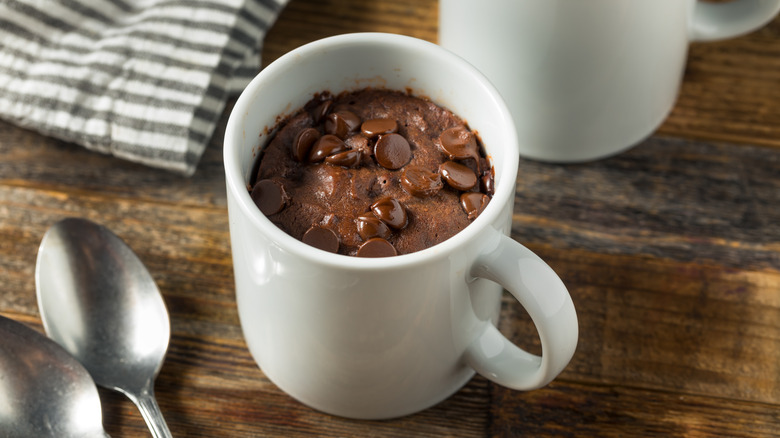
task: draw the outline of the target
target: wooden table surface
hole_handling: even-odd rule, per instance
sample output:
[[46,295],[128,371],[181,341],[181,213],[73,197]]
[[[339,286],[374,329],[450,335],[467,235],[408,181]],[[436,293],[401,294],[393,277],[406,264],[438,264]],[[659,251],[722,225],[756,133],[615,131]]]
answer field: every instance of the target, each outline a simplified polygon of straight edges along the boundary
[[[171,313],[172,335],[168,356],[156,383],[157,398],[174,436],[209,437],[288,436],[610,436],[755,437],[780,436],[780,18],[759,32],[729,41],[692,45],[678,105],[653,137],[620,156],[588,164],[554,165],[521,160],[512,235],[543,257],[567,283],[579,315],[580,337],[577,352],[567,369],[548,387],[530,392],[509,391],[478,376],[451,398],[422,413],[390,421],[353,421],[322,414],[299,404],[269,382],[248,353],[237,318],[229,244],[220,127],[193,177],[187,178],[111,158],[0,121],[0,313],[42,331],[35,295],[34,268],[39,241],[49,226],[65,216],[84,216],[108,226],[134,248],[156,279]],[[263,49],[265,63],[306,42],[335,33],[359,31],[395,32],[437,41],[437,2],[432,0],[292,0],[268,35]],[[100,389],[105,428],[114,437],[150,436],[136,408],[121,395]],[[520,345],[538,353],[538,339],[526,314],[512,299],[504,297],[500,330]]]

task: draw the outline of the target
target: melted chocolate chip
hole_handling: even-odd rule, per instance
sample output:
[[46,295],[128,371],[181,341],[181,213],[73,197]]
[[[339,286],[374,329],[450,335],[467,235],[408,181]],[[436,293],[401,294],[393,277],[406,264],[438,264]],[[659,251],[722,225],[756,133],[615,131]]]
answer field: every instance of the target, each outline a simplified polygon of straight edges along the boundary
[[387,257],[396,256],[397,252],[394,246],[388,241],[382,238],[376,237],[365,241],[359,248],[356,255],[359,257]]
[[257,182],[251,190],[251,197],[262,213],[268,216],[278,213],[285,207],[290,199],[283,186],[280,182],[268,179],[264,179]]
[[380,220],[372,213],[368,212],[358,216],[355,220],[358,233],[364,241],[376,237],[387,239],[390,236],[391,232],[388,226]]
[[487,195],[477,192],[467,192],[460,195],[460,202],[462,207],[467,214],[469,219],[472,220],[478,217],[489,203],[490,199]]
[[331,134],[324,135],[315,142],[309,154],[309,162],[318,162],[322,161],[327,157],[331,155],[345,151],[347,148],[343,140],[336,136]]
[[452,160],[461,160],[469,158],[479,159],[478,148],[475,136],[470,131],[463,127],[455,127],[443,131],[439,138],[441,147],[444,153]]
[[314,122],[318,124],[322,122],[324,118],[328,115],[333,105],[333,100],[323,100],[311,113]]
[[371,119],[363,122],[361,126],[361,130],[363,134],[370,138],[397,132],[398,126],[396,121],[392,119],[386,119]]
[[340,240],[337,234],[329,228],[323,227],[318,225],[314,225],[305,232],[302,238],[303,242],[309,245],[322,250],[334,253],[337,253],[340,245]]
[[418,197],[427,197],[435,195],[444,186],[439,173],[432,172],[421,166],[410,165],[405,168],[402,175],[401,182],[402,187],[409,193]]
[[349,168],[357,167],[360,163],[362,159],[362,151],[355,149],[353,150],[347,150],[342,152],[336,153],[325,158],[325,162],[330,164],[344,167]]
[[320,137],[319,131],[314,128],[310,127],[304,129],[297,134],[292,144],[292,155],[295,160],[299,162],[304,162],[309,155],[310,151],[315,143]]
[[492,196],[495,192],[495,182],[494,175],[491,168],[490,172],[485,172],[482,176],[480,182],[480,190],[487,195]]
[[441,164],[439,170],[444,181],[453,188],[463,191],[469,190],[477,184],[478,180],[476,174],[468,167],[462,164],[452,161],[448,161]]
[[400,168],[407,164],[411,158],[411,148],[407,140],[402,136],[395,133],[391,133],[380,137],[377,141],[374,150],[374,155],[378,163],[382,166],[388,169],[395,170]]
[[397,230],[403,229],[408,224],[408,216],[405,208],[398,200],[391,198],[383,198],[371,205],[370,209],[378,219],[379,219],[390,227]]
[[340,110],[328,115],[325,120],[325,133],[335,135],[344,140],[348,135],[350,133],[357,130],[361,124],[360,118],[352,112],[347,110]]

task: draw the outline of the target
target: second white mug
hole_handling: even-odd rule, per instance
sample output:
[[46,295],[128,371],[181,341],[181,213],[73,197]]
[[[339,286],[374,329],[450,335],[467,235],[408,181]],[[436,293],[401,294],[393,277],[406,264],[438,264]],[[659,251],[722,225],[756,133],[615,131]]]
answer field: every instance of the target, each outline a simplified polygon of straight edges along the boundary
[[726,3],[710,3],[693,0],[440,0],[439,44],[463,57],[483,72],[499,90],[510,109],[518,131],[521,157],[551,162],[581,162],[614,155],[640,142],[655,131],[673,107],[681,81],[690,42],[731,38],[757,29],[772,19],[780,8],[780,0],[736,0]]

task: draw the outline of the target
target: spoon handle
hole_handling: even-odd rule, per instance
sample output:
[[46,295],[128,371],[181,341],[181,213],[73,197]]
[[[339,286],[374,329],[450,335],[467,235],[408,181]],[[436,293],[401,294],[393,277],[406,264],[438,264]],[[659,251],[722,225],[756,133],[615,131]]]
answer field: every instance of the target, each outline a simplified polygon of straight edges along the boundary
[[150,381],[146,386],[135,398],[135,402],[151,433],[154,438],[172,438],[171,433],[163,417],[155,397],[153,388],[154,382]]

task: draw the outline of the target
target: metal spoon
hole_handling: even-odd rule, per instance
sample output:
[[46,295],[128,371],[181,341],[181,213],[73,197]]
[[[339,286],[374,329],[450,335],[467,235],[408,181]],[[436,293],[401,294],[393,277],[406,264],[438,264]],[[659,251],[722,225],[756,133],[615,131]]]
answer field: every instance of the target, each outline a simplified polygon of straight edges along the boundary
[[98,385],[123,393],[137,405],[154,437],[171,437],[154,395],[154,381],[162,365],[168,346],[170,335],[169,317],[161,295],[152,277],[133,251],[118,237],[105,227],[84,219],[68,218],[53,225],[44,236],[39,249],[36,268],[37,299],[45,331],[84,365]]
[[96,385],[85,368],[60,346],[51,340],[22,324],[0,315],[0,436],[12,438],[20,437],[81,437],[85,438],[108,437],[102,427],[102,414],[99,396]]

